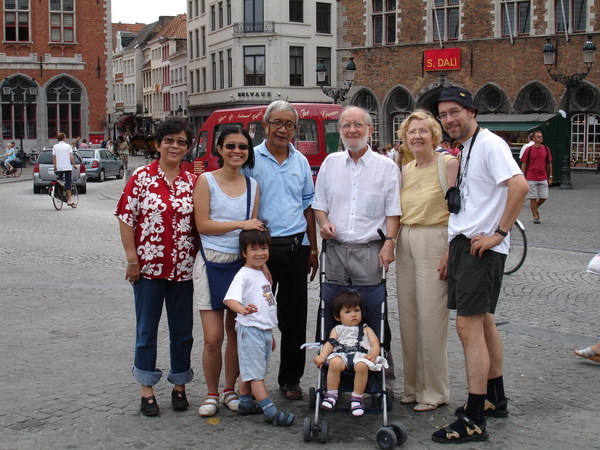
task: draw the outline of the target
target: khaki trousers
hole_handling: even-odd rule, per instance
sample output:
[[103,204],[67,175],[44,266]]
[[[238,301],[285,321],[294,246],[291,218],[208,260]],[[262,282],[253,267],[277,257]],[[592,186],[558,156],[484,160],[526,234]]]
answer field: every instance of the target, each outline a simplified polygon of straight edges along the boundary
[[447,239],[447,226],[413,227],[402,225],[400,233],[400,238],[397,246],[396,269],[399,314],[404,373],[404,390],[406,395],[416,395],[417,403],[442,404],[449,402],[449,387],[447,353],[447,341],[449,314],[447,306],[447,282],[439,279],[437,270],[442,256],[448,248]]

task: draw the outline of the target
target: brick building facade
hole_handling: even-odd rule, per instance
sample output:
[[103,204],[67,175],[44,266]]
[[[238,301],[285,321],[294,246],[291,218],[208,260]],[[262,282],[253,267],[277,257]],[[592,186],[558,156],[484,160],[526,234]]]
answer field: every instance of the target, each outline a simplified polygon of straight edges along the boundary
[[[371,111],[376,123],[374,142],[383,145],[394,141],[401,121],[418,107],[434,111],[434,103],[442,89],[449,84],[457,84],[472,90],[480,114],[513,115],[522,119],[523,115],[557,114],[559,110],[570,111],[572,116],[571,151],[574,159],[600,160],[600,68],[597,64],[582,83],[572,88],[568,109],[565,97],[565,86],[552,80],[543,64],[542,49],[548,37],[557,50],[556,63],[552,71],[568,74],[586,72],[582,50],[589,34],[600,45],[598,34],[600,27],[600,2],[593,0],[538,0],[520,1],[486,0],[341,0],[338,4],[338,50],[343,57],[354,56],[357,67],[350,103],[362,106]],[[446,49],[460,49],[459,70],[425,71],[425,50]],[[522,144],[523,132],[510,143],[514,146]]]
[[106,133],[106,115],[109,105],[109,84],[112,85],[112,74],[107,73],[107,59],[111,52],[112,38],[110,15],[110,0],[50,0],[46,2],[37,2],[33,0],[3,0],[3,13],[2,48],[0,52],[0,77],[3,81],[1,96],[2,143],[23,141],[23,147],[27,150],[33,146],[41,147],[55,144],[58,132],[64,132],[69,139],[79,136],[90,140],[101,139]]

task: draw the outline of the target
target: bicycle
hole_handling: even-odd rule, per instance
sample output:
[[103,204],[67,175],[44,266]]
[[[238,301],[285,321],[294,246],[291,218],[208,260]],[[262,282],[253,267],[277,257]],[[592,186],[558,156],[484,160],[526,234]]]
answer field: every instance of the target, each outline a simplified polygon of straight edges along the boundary
[[504,275],[509,275],[517,271],[523,264],[527,254],[527,241],[524,227],[521,221],[517,219],[510,231],[510,246],[509,253],[506,260],[504,271]]
[[[61,172],[57,175],[57,180],[51,182],[48,188],[48,193],[52,198],[54,206],[56,210],[61,210],[64,203],[68,203],[67,193],[62,177],[65,175]],[[71,196],[71,200],[72,204],[70,205],[72,208],[76,208],[78,204],[78,194],[77,187],[72,183]]]
[[1,163],[2,170],[1,175],[2,177],[15,178],[19,178],[22,174],[22,165],[20,160],[15,159],[8,163],[14,168],[9,171],[6,168],[4,160]]

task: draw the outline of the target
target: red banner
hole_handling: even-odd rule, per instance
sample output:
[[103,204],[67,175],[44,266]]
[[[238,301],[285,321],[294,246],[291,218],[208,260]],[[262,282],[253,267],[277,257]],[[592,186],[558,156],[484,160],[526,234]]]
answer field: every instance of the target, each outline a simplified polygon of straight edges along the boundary
[[425,71],[460,70],[460,48],[454,48],[450,49],[424,50],[425,64]]

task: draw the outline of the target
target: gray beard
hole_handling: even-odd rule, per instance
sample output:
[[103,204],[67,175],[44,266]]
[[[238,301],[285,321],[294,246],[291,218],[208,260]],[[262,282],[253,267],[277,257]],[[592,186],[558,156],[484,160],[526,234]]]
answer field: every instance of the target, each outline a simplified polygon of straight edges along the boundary
[[342,139],[343,144],[346,149],[351,152],[357,152],[361,150],[367,146],[368,144],[368,137],[365,137],[365,138],[357,142],[356,146],[350,146],[347,141],[343,138]]

